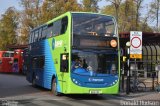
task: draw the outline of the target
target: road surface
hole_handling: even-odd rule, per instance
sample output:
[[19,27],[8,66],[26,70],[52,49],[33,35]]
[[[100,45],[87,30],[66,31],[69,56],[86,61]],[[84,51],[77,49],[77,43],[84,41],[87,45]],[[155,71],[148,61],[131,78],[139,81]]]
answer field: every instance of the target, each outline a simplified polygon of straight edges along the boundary
[[64,106],[101,106],[114,105],[112,106],[120,105],[120,100],[116,98],[112,97],[111,99],[109,95],[71,95],[53,96],[52,94],[49,90],[42,88],[38,87],[36,88],[32,87],[30,83],[27,82],[25,76],[16,74],[6,74],[0,73],[0,105],[4,105],[25,106]]

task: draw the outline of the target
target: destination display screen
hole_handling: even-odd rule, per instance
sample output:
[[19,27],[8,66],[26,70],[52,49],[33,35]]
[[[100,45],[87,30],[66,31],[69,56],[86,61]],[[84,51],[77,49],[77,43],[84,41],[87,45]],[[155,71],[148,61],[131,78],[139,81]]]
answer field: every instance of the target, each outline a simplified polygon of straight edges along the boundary
[[80,39],[80,46],[91,47],[110,47],[110,40],[108,41],[104,40],[100,40],[86,39]]

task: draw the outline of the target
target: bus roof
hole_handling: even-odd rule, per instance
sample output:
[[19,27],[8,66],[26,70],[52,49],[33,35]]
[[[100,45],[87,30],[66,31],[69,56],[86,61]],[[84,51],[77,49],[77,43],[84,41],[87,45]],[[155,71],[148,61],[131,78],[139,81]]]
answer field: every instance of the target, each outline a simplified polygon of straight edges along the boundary
[[98,13],[88,12],[67,12],[63,14],[47,22],[46,24],[49,24],[59,19],[60,19],[65,16],[69,14],[75,13],[79,13],[92,14],[96,14],[108,16],[115,18],[114,16],[102,14]]
[[35,30],[39,29],[39,28],[44,26],[44,27],[48,25],[49,24],[50,24],[55,21],[64,17],[67,15],[71,15],[73,13],[81,13],[92,14],[96,14],[108,16],[115,18],[114,16],[102,14],[98,13],[88,12],[69,12],[71,11],[67,12],[63,14],[61,14],[61,15],[54,18],[50,20],[44,24],[34,28],[34,29],[31,30],[31,32]]

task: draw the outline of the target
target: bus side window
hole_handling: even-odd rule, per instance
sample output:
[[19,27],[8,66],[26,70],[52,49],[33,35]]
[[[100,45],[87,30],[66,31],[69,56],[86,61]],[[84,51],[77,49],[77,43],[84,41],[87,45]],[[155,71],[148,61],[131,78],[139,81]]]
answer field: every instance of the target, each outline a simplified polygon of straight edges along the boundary
[[37,57],[33,57],[32,60],[32,69],[43,69],[44,67],[45,61],[45,57],[43,56],[35,56]]
[[53,27],[53,36],[55,36],[60,35],[61,27],[62,27],[61,24],[61,20],[58,20],[54,22]]
[[2,57],[6,57],[6,52],[5,54],[4,52]]
[[9,57],[9,53],[5,53],[4,52],[3,57]]
[[32,43],[32,32],[30,32],[29,40],[29,44]]
[[10,57],[14,57],[14,53],[12,53],[11,52]]
[[42,26],[39,30],[38,42],[40,39],[41,41],[42,35]]
[[39,36],[38,29],[37,31],[36,29],[35,35],[34,39],[35,37],[34,41],[37,42],[38,40],[38,34]]
[[33,57],[32,60],[32,69],[38,68],[37,67],[37,57]]
[[63,19],[62,17],[61,27],[62,25],[61,32],[60,34],[64,34],[66,32],[68,24],[68,17],[64,17]]
[[47,35],[47,27],[45,27],[47,26],[43,27],[41,39],[45,39]]
[[45,57],[44,56],[40,56],[38,60],[39,60],[39,68],[42,69],[44,68],[45,61]]
[[52,23],[48,25],[47,32],[47,38],[54,36],[53,35],[53,23]]
[[32,40],[33,34],[33,32],[30,32],[30,40],[29,44],[32,43],[33,43],[33,38]]
[[33,30],[32,35],[32,44],[34,42],[34,38],[35,34]]

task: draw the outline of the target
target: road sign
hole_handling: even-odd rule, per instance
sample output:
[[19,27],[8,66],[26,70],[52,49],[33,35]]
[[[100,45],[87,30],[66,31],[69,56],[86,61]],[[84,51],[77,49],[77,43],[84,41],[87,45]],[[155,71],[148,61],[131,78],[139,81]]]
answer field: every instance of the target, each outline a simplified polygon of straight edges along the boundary
[[130,34],[130,44],[131,42],[130,51],[130,58],[142,58],[142,32],[138,31],[131,31]]

